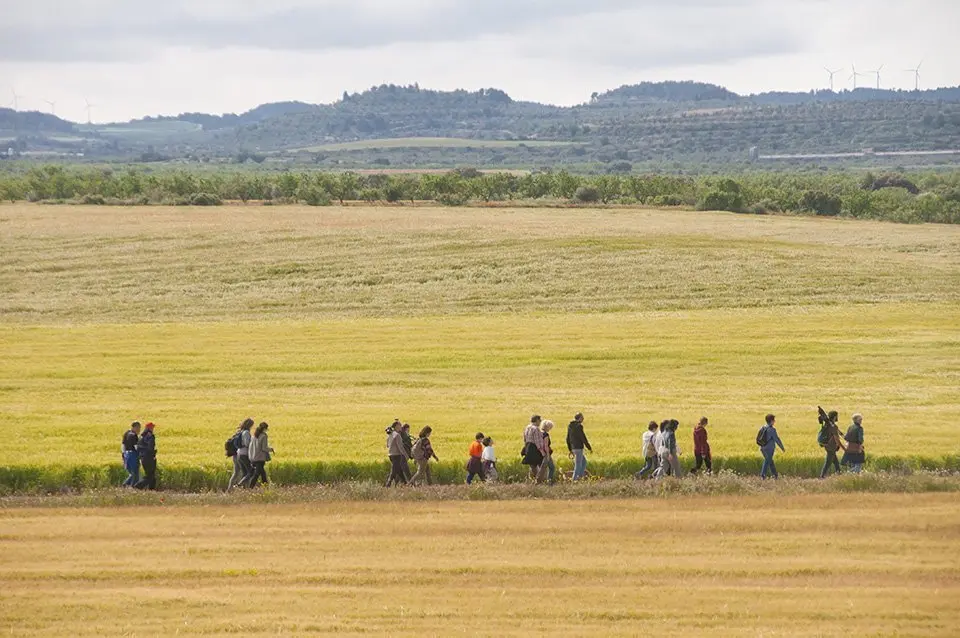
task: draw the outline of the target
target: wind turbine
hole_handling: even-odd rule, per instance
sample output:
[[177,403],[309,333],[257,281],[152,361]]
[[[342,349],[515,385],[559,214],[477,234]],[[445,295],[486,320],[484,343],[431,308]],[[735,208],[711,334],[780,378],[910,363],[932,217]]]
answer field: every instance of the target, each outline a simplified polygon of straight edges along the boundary
[[50,107],[51,111],[50,111],[52,115],[55,115],[55,111],[56,101],[44,100],[45,104],[46,102]]
[[853,89],[856,90],[857,88],[857,80],[858,76],[865,76],[865,73],[860,73],[856,71],[855,65],[852,65],[852,74],[850,79],[854,80],[853,81]]
[[876,89],[879,90],[880,88],[880,81],[881,77],[880,72],[884,67],[882,64],[878,69],[874,71],[868,72],[864,75],[876,74]]
[[86,107],[86,109],[88,124],[92,124],[92,119],[91,114],[92,110],[96,105],[89,102],[89,100],[84,96],[84,100]]
[[11,105],[15,111],[19,109],[19,98],[25,97],[16,93],[15,89],[11,87],[12,100]]
[[843,69],[831,70],[825,66],[824,69],[829,75],[829,80],[830,88],[831,92],[834,91],[834,75]]
[[916,66],[918,67],[911,69],[906,69],[905,72],[909,72],[914,74],[915,78],[915,91],[919,91],[920,71],[921,65],[922,67],[923,60]]

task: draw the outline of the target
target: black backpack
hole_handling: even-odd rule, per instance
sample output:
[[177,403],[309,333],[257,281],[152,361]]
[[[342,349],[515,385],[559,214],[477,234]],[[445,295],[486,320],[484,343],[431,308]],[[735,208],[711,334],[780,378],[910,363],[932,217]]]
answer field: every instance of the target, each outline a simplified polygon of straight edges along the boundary
[[242,437],[243,431],[241,430],[226,441],[224,446],[226,455],[227,457],[231,457],[235,456],[242,445]]
[[832,433],[828,425],[823,425],[820,430],[817,437],[817,441],[820,447],[825,447],[830,441],[832,437]]
[[756,438],[756,442],[757,446],[761,447],[765,446],[768,442],[768,431],[767,426],[762,426],[758,432]]

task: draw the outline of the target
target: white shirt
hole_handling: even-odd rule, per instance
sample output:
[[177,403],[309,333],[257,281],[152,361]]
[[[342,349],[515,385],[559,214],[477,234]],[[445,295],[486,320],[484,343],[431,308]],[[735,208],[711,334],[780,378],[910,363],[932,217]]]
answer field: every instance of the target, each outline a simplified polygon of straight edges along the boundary
[[494,447],[492,445],[484,447],[481,457],[482,461],[496,462],[496,459]]
[[655,449],[658,454],[662,454],[669,451],[664,445],[663,440],[663,433],[659,429],[652,438]]
[[643,433],[642,442],[642,454],[645,458],[655,456],[657,451],[654,445],[654,437],[656,432],[649,430]]

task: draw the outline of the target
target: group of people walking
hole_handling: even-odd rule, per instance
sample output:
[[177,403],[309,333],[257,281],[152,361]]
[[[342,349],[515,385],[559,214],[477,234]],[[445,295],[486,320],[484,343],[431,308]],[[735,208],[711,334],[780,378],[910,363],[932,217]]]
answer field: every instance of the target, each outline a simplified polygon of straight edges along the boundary
[[[121,441],[121,453],[124,466],[128,476],[122,485],[138,489],[156,490],[157,458],[156,441],[154,433],[155,425],[150,421],[144,426],[135,421],[124,434]],[[141,467],[143,472],[141,477]]]
[[[410,434],[411,426],[396,419],[386,430],[386,445],[390,468],[384,486],[432,484],[431,462],[439,461],[430,439],[433,429],[429,426],[422,428],[415,440]],[[254,428],[255,421],[248,417],[225,443],[225,453],[233,462],[233,472],[228,482],[228,491],[237,487],[251,488],[268,481],[266,466],[275,450],[269,445],[267,422],[262,422]],[[847,466],[850,472],[859,473],[865,461],[863,419],[861,414],[852,415],[852,423],[842,436],[837,423],[840,415],[835,411],[821,412],[817,443],[826,452],[820,479]],[[679,423],[675,418],[659,422],[651,421],[641,439],[641,451],[645,465],[635,474],[636,479],[678,477],[684,473],[679,461],[682,453],[677,438]],[[133,488],[153,490],[157,488],[157,450],[154,424],[134,422],[122,437],[121,450],[124,467],[128,475],[122,485]],[[555,424],[534,413],[522,434],[521,463],[529,467],[529,479],[539,483],[554,483],[558,477],[551,436]],[[476,481],[494,482],[500,480],[493,438],[478,432],[469,446],[466,467],[466,484]],[[566,444],[569,458],[574,461],[570,479],[578,481],[588,477],[586,452],[594,452],[584,429],[584,415],[578,412],[567,425]],[[777,431],[775,415],[768,414],[755,439],[762,458],[760,473],[762,479],[780,477],[775,462],[776,448],[785,453],[785,447]],[[704,469],[711,474],[713,467],[707,427],[710,420],[702,416],[693,429],[694,466],[688,471],[693,475]],[[411,473],[409,463],[412,459],[417,470]]]
[[252,418],[247,418],[240,425],[237,431],[225,442],[225,454],[233,459],[233,472],[228,482],[228,491],[237,487],[254,488],[258,482],[269,483],[266,471],[266,464],[271,460],[274,449],[269,445],[268,434],[269,424],[263,421],[253,430],[255,422]]

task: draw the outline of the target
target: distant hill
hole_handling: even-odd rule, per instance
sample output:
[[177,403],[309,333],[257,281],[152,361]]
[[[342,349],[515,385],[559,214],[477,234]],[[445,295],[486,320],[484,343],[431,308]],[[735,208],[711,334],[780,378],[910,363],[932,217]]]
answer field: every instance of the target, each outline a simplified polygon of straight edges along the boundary
[[614,102],[634,101],[639,102],[699,102],[710,101],[735,102],[741,99],[739,95],[717,85],[688,81],[679,82],[669,81],[667,82],[644,82],[634,85],[625,85],[602,94],[594,94],[592,101],[599,104]]
[[318,109],[317,105],[312,105],[302,102],[293,101],[263,104],[239,115],[232,113],[217,115],[196,112],[188,113],[183,113],[177,116],[149,116],[135,120],[131,120],[128,124],[135,124],[139,122],[180,121],[187,122],[199,125],[205,130],[210,131],[256,123],[272,117],[276,117],[289,114],[307,112]]
[[36,111],[17,111],[7,108],[0,108],[0,130],[25,134],[52,133],[74,133],[74,124],[53,115]]
[[[48,152],[78,141],[65,141],[53,133],[79,135],[85,158],[115,159],[150,158],[232,161],[269,157],[332,167],[441,167],[467,165],[531,167],[588,166],[601,170],[630,171],[634,165],[713,165],[745,161],[754,147],[764,155],[918,150],[933,151],[960,149],[960,87],[920,91],[860,89],[849,91],[772,92],[743,96],[717,85],[698,82],[645,82],[595,94],[583,105],[563,107],[516,100],[500,89],[438,91],[412,86],[380,85],[324,105],[288,102],[265,104],[238,115],[197,113],[145,118],[115,125],[75,125],[49,115],[0,109],[0,129],[21,139],[18,150]],[[416,143],[417,138],[438,140],[434,143]],[[393,143],[368,144],[377,140],[397,141]]]

